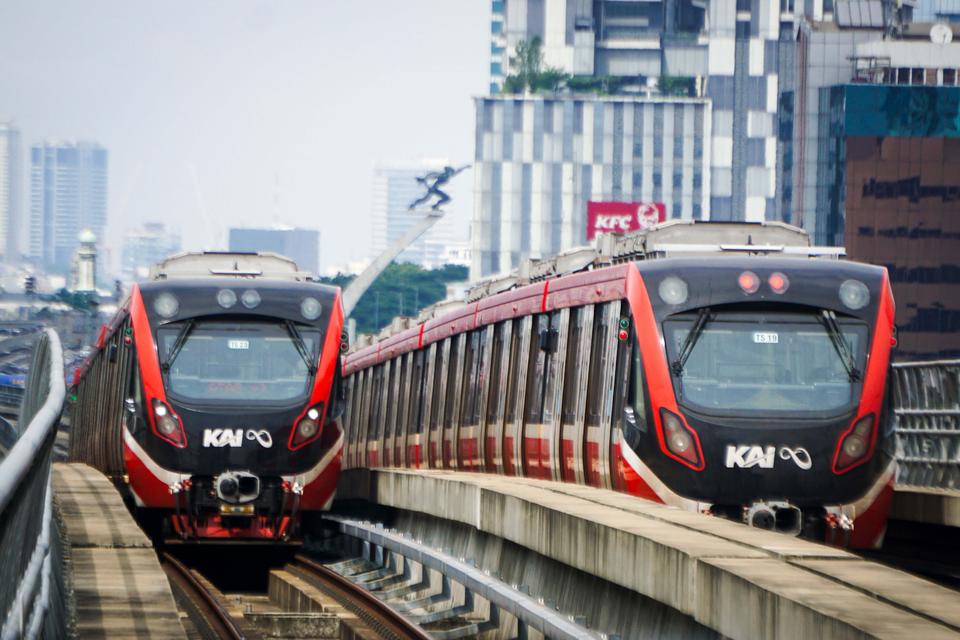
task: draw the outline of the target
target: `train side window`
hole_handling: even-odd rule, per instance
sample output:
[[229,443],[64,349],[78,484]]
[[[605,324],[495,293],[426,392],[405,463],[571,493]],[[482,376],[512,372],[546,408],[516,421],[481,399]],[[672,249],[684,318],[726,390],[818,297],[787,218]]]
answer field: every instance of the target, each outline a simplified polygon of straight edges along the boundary
[[501,405],[502,391],[501,369],[506,346],[504,338],[505,328],[505,322],[500,322],[494,326],[493,344],[490,367],[490,385],[487,399],[486,418],[488,424],[498,422],[501,416]]
[[413,354],[410,352],[398,358],[400,369],[398,393],[398,399],[397,416],[394,434],[400,438],[407,432],[408,426],[408,416],[411,403],[410,391],[411,389],[410,381]]
[[425,399],[425,353],[422,349],[413,353],[413,370],[410,387],[410,404],[409,417],[407,429],[407,433],[421,433],[423,425],[422,413]]
[[531,335],[526,396],[525,422],[529,424],[538,424],[542,422],[543,414],[543,391],[545,372],[547,361],[547,355],[544,347],[548,346],[550,321],[548,315],[542,314],[535,317],[534,324],[534,330]]
[[607,354],[605,346],[608,338],[608,328],[604,322],[604,312],[609,303],[595,306],[589,373],[589,381],[587,393],[586,422],[587,426],[599,426],[602,416],[604,399],[602,391],[603,372],[607,364]]
[[444,420],[444,426],[452,426],[454,423],[454,409],[456,404],[454,400],[454,396],[456,389],[456,381],[457,377],[453,367],[458,366],[459,356],[459,349],[460,343],[459,336],[451,336],[449,339],[450,344],[449,351],[449,357],[447,361],[447,368],[446,372],[447,384],[445,395]]
[[376,366],[372,388],[373,396],[371,418],[371,428],[370,432],[373,439],[378,439],[381,437],[383,409],[389,397],[384,384],[384,376],[387,363],[381,363]]
[[543,380],[542,420],[545,424],[554,422],[554,413],[557,408],[555,404],[556,385],[560,382],[557,374],[559,349],[565,349],[566,345],[560,343],[560,333],[561,311],[555,311],[549,314],[549,326],[541,348],[545,353],[545,364]]
[[444,382],[448,376],[445,373],[443,365],[444,342],[435,343],[434,354],[434,362],[433,385],[431,404],[431,409],[429,419],[429,428],[432,432],[439,427],[440,423],[441,412],[445,405],[442,394],[444,387]]
[[570,425],[575,421],[578,396],[578,388],[577,381],[579,372],[577,366],[579,349],[583,330],[582,325],[584,313],[582,307],[575,307],[570,309],[569,327],[568,331],[562,405],[562,421]]
[[513,324],[511,334],[509,361],[509,371],[507,377],[506,420],[508,423],[512,423],[516,420],[517,414],[517,397],[519,388],[522,382],[519,378],[521,367],[519,366],[521,355],[520,351],[522,342],[521,329],[522,331],[522,318],[518,318],[511,321]]
[[479,425],[483,409],[481,405],[483,386],[484,381],[483,376],[486,352],[487,332],[485,328],[482,328],[474,330],[475,342],[470,390],[471,396],[469,418],[469,425]]
[[628,400],[628,405],[624,410],[624,434],[628,444],[636,451],[640,443],[640,439],[647,429],[645,387],[644,374],[642,356],[637,337],[634,333],[632,324],[628,330],[631,336],[631,357],[629,377]]

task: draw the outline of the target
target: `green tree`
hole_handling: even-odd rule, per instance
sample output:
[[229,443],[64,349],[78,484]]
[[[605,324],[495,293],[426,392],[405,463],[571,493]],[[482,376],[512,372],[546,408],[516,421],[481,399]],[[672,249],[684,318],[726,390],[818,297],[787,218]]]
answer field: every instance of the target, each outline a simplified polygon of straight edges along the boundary
[[512,94],[521,93],[527,90],[533,93],[540,91],[560,91],[570,76],[559,68],[544,66],[544,56],[542,50],[542,42],[539,37],[535,37],[529,41],[521,41],[517,44],[514,54],[509,59],[509,67],[511,72],[505,79],[502,89],[504,93]]
[[[386,326],[397,316],[415,316],[425,307],[446,298],[446,284],[467,280],[468,268],[460,265],[445,265],[436,269],[427,270],[410,263],[391,263],[359,300],[351,316],[357,321],[357,330],[361,333],[374,333]],[[321,278],[321,282],[344,287],[356,277],[351,274],[338,274],[330,278]]]

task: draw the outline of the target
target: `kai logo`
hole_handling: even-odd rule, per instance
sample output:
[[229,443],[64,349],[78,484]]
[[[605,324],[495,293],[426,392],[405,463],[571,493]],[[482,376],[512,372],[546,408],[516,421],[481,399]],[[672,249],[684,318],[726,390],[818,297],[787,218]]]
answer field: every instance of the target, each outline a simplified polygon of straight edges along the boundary
[[245,439],[251,441],[255,440],[264,448],[272,448],[272,437],[268,430],[261,430],[247,429],[245,433],[243,428],[235,429],[208,429],[203,430],[203,447],[207,448],[211,447],[220,448],[228,446],[231,447],[241,447]]
[[785,461],[792,460],[801,470],[809,470],[812,466],[812,460],[808,451],[802,447],[791,448],[784,446],[777,450],[776,446],[742,445],[728,445],[726,449],[725,466],[729,468],[748,468],[757,467],[765,469],[772,469],[777,458]]

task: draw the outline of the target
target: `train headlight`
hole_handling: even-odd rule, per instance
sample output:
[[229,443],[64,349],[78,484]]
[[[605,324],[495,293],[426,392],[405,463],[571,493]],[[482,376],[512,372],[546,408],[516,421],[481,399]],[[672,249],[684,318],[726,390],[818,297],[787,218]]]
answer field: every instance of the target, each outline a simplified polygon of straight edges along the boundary
[[839,289],[839,296],[842,303],[851,310],[858,310],[866,306],[870,300],[870,294],[868,288],[862,281],[850,279],[843,282]]
[[180,420],[164,402],[155,399],[153,402],[153,415],[156,434],[162,439],[179,448],[186,447],[186,437]]
[[790,284],[789,280],[786,275],[780,272],[773,272],[768,279],[768,283],[774,294],[782,294],[786,292]]
[[858,420],[852,428],[843,434],[838,442],[833,467],[834,473],[843,473],[866,461],[869,453],[873,438],[874,415],[870,414]]
[[658,290],[659,296],[666,304],[674,306],[682,304],[688,299],[688,288],[686,282],[677,276],[669,276],[660,282]]
[[320,315],[322,311],[322,307],[319,301],[312,297],[307,297],[301,302],[300,309],[302,316],[308,320],[316,320]]
[[241,294],[241,304],[248,309],[254,309],[261,303],[261,296],[256,290],[248,289]]
[[694,431],[687,426],[679,416],[665,409],[661,409],[660,413],[663,430],[665,448],[670,455],[682,463],[696,470],[703,469],[702,455],[700,451],[700,446]]
[[164,292],[157,296],[153,304],[154,311],[160,316],[165,319],[169,319],[175,316],[179,310],[179,301],[172,293]]
[[232,289],[220,289],[217,294],[217,302],[223,309],[230,309],[237,303],[237,295]]
[[323,417],[323,403],[318,403],[307,410],[298,420],[295,424],[289,442],[289,449],[295,450],[305,445],[319,437],[321,430],[321,424]]
[[759,277],[753,271],[744,271],[739,276],[737,282],[742,291],[747,294],[753,294],[759,289],[760,283]]

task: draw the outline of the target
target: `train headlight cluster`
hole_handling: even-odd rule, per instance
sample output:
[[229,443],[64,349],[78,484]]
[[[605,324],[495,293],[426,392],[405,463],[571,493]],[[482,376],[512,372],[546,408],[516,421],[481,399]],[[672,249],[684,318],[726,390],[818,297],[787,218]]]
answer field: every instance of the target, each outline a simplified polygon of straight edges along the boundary
[[173,318],[179,310],[179,301],[172,293],[164,292],[157,296],[153,304],[154,311],[161,317],[165,319]]
[[866,306],[870,300],[870,295],[868,287],[862,282],[858,280],[848,279],[842,283],[839,289],[839,296],[842,303],[847,307],[853,310],[858,310]]
[[699,444],[695,439],[695,434],[690,428],[686,426],[681,418],[672,412],[662,408],[660,412],[666,449],[686,465],[698,470],[703,469],[702,458],[699,448]]
[[780,272],[775,272],[769,276],[768,283],[773,293],[778,294],[783,294],[788,290],[790,283],[788,277],[784,274]]
[[858,420],[852,428],[842,435],[839,441],[833,467],[834,473],[843,473],[865,461],[870,448],[873,436],[874,416],[870,414]]
[[677,276],[669,276],[663,279],[659,285],[658,292],[660,297],[666,304],[674,306],[682,304],[688,299],[689,292],[686,282]]
[[318,403],[307,410],[294,425],[294,429],[291,435],[289,446],[291,450],[295,450],[305,445],[319,437],[321,430],[321,423],[323,416],[324,403]]
[[237,303],[237,295],[232,289],[222,289],[218,291],[216,299],[219,306],[225,309],[230,309]]
[[241,294],[241,302],[245,308],[252,310],[257,307],[261,301],[261,296],[256,290],[248,289]]
[[760,280],[756,273],[749,271],[744,271],[738,278],[738,284],[742,291],[747,294],[754,294],[759,288],[760,284]]
[[154,399],[152,404],[153,406],[153,416],[156,433],[159,437],[167,441],[178,448],[182,448],[186,446],[186,437],[180,420],[164,402]]
[[316,320],[320,315],[322,311],[322,307],[319,301],[312,297],[306,297],[301,303],[300,307],[301,315],[308,320]]

